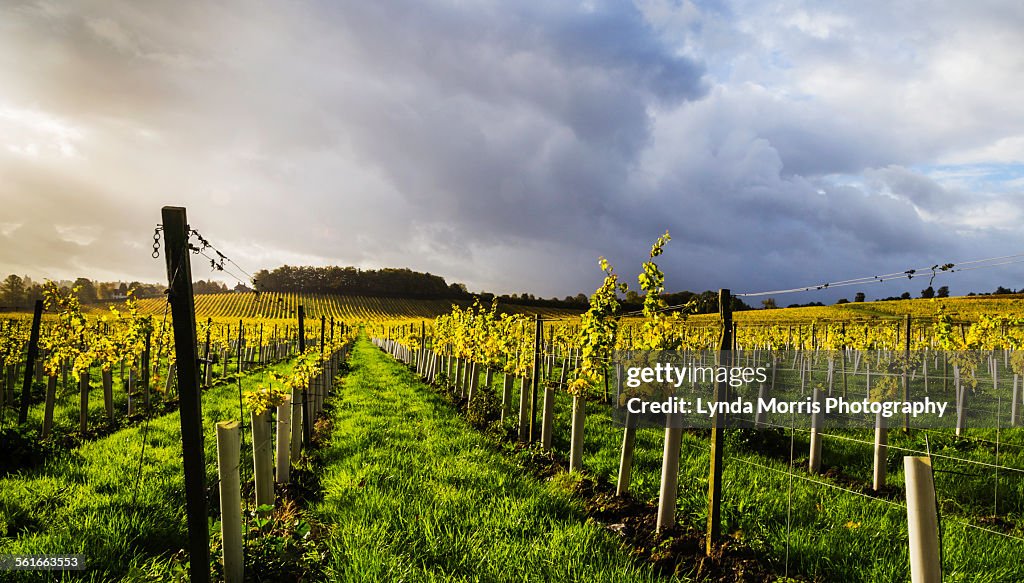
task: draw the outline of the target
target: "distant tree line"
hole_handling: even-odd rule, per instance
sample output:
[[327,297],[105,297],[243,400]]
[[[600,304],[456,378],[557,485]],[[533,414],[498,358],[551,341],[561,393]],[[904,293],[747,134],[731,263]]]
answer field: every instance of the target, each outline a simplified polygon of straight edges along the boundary
[[[163,296],[167,285],[136,282],[103,282],[90,280],[86,278],[78,278],[74,280],[62,280],[55,282],[63,290],[78,289],[77,296],[82,303],[93,303],[101,301],[120,300],[126,297],[129,290],[133,290],[135,296],[139,298]],[[28,276],[10,274],[0,281],[0,310],[26,309],[32,306],[37,299],[43,299],[43,282],[36,282]],[[195,293],[225,293],[231,290],[222,282],[198,280],[192,283]]]
[[353,267],[332,267],[291,266],[285,265],[271,271],[261,270],[256,273],[254,278],[256,289],[263,292],[310,293],[386,297],[398,297],[428,299],[466,299],[471,297],[464,284],[458,283],[448,284],[443,277],[426,273],[416,272],[406,268],[387,268],[376,270],[364,270]]

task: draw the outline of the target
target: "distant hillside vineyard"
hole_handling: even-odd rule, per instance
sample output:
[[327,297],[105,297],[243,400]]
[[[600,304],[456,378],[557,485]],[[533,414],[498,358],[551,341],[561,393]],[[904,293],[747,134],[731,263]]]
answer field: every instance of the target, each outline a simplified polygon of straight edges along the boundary
[[[255,318],[288,319],[297,317],[298,306],[303,305],[307,318],[317,318],[321,316],[343,320],[368,320],[414,318],[431,318],[450,312],[453,304],[468,306],[473,302],[467,299],[418,299],[387,297],[350,296],[318,294],[274,293],[259,293],[197,294],[195,298],[197,318]],[[539,314],[543,316],[573,315],[579,312],[558,308],[534,307],[499,304],[499,309],[504,312]],[[166,304],[165,298],[147,298],[139,301],[141,311],[146,314],[161,315]],[[96,305],[92,311],[106,311],[106,306]]]

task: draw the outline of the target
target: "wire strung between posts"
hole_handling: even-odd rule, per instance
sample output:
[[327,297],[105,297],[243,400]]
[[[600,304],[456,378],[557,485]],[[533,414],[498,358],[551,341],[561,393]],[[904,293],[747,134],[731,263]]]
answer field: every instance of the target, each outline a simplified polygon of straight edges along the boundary
[[735,297],[751,297],[822,290],[830,288],[883,282],[895,279],[905,278],[910,279],[930,273],[929,287],[937,275],[941,273],[952,273],[1020,263],[1024,262],[1024,252],[1009,255],[972,260],[958,263],[952,263],[936,264],[931,266],[908,269],[901,272],[895,272],[879,275],[867,276],[792,288],[767,291],[736,293]]
[[[189,227],[187,248],[195,254],[200,254],[208,260],[212,270],[226,273],[244,287],[252,287],[255,294],[259,297],[259,292],[256,288],[256,278],[227,256],[200,234],[198,230]],[[159,258],[159,246],[160,234],[163,230],[163,225],[157,225],[154,231],[152,258]],[[244,279],[225,265],[229,263],[248,278]],[[204,251],[211,250],[218,256],[213,258]],[[193,237],[198,244],[192,242]]]

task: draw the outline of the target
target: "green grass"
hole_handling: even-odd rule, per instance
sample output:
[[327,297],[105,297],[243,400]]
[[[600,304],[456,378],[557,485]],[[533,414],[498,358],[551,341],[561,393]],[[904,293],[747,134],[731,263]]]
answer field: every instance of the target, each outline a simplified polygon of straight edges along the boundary
[[613,535],[585,517],[576,501],[556,482],[540,482],[503,457],[486,438],[476,432],[422,382],[363,339],[355,347],[339,407],[333,412],[334,434],[322,454],[326,467],[323,483],[325,499],[312,511],[318,521],[333,525],[329,535],[330,559],[326,567],[331,581],[657,581],[649,566],[635,564],[619,546]]
[[[184,512],[184,487],[179,414],[173,413],[152,420],[146,430],[144,424],[130,427],[66,452],[37,468],[0,479],[0,554],[84,554],[90,569],[68,579],[99,582],[116,581],[127,575],[135,567],[143,568],[157,557],[164,557],[186,546],[187,531]],[[208,485],[216,484],[216,453],[215,422],[239,418],[239,388],[235,383],[219,385],[203,394],[204,437]],[[265,380],[269,369],[284,373],[291,365],[285,362],[242,378],[243,391]],[[11,572],[0,573],[0,579],[7,581],[49,580],[44,572]],[[145,440],[145,454],[136,502],[132,504],[141,451]],[[251,464],[241,470],[251,474]],[[242,459],[252,455],[243,450]]]
[[[741,445],[735,432],[729,432],[724,469],[722,514],[726,532],[760,552],[775,570],[827,581],[901,582],[910,578],[905,508],[896,502],[866,497],[837,489],[850,485],[807,473],[808,436],[797,430],[794,441],[795,460],[792,480],[789,475],[789,432],[782,434],[783,455],[758,450],[758,437],[752,438],[753,444]],[[959,473],[936,473],[936,485],[945,527],[943,550],[946,581],[1024,581],[1024,542],[964,526],[993,513],[995,482],[994,469],[943,458],[935,460],[936,467]],[[683,433],[678,510],[680,521],[703,530],[706,524],[709,459],[708,431],[692,430]],[[610,407],[599,402],[588,402],[583,465],[585,471],[606,482],[614,483],[618,473],[622,428],[612,420]],[[631,494],[638,500],[657,504],[664,430],[641,427],[637,433]],[[824,438],[823,467],[838,466],[845,474],[870,484],[872,445],[835,438]],[[969,439],[956,440],[943,432],[928,432],[932,453],[987,463],[996,462],[993,444]],[[999,513],[1018,525],[1007,533],[1023,538],[1024,474],[1005,471],[1000,475]],[[890,429],[889,488],[903,490],[902,453],[896,447],[924,451],[925,432],[917,431],[908,436]],[[558,390],[556,397],[553,449],[567,457],[572,397]],[[1024,467],[1020,447],[1004,446],[997,462],[1014,467]],[[867,430],[833,430],[829,432],[871,442],[873,433]],[[968,437],[995,440],[994,430],[969,430]],[[1003,439],[1020,440],[1019,430],[1004,431]],[[512,399],[518,404],[518,381]],[[501,387],[501,376],[496,374],[495,387]]]

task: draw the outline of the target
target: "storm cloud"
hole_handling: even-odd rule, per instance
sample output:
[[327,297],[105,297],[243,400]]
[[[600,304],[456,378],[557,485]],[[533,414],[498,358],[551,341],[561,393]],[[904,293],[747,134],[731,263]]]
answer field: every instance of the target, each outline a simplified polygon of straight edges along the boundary
[[[925,4],[786,2],[644,2],[283,2],[33,2],[0,7],[0,271],[41,277],[161,280],[163,263],[150,258],[153,231],[163,204],[186,205],[192,225],[249,271],[286,264],[401,266],[437,273],[477,290],[562,296],[592,289],[600,278],[595,259],[603,254],[631,281],[652,240],[668,228],[674,237],[662,259],[670,288],[759,291],[1023,251],[1020,221],[1024,214],[1024,53],[1024,8],[1013,2]],[[936,284],[962,291],[1024,286],[1017,265],[950,276]],[[925,287],[916,281],[863,290],[877,297]]]

